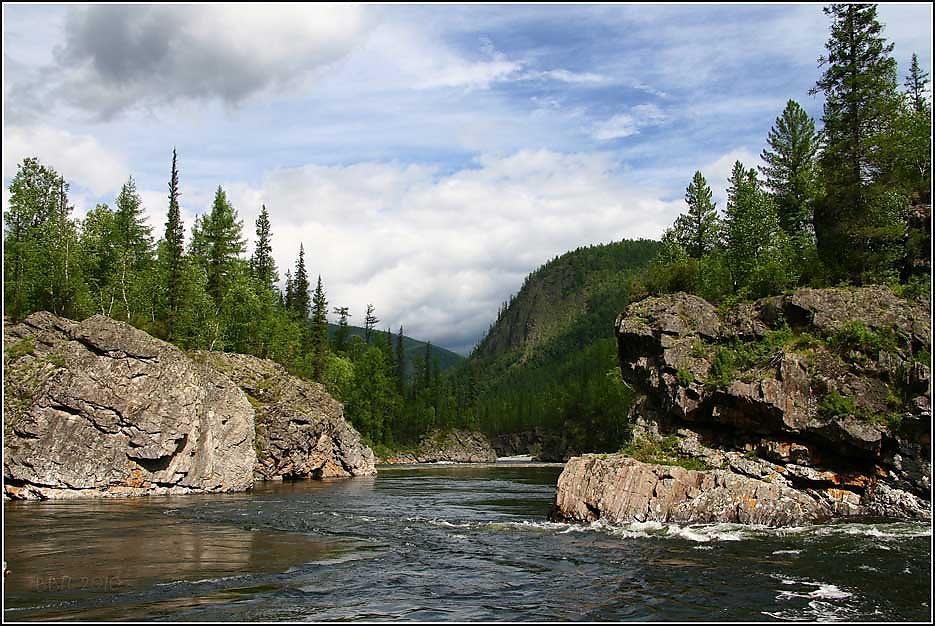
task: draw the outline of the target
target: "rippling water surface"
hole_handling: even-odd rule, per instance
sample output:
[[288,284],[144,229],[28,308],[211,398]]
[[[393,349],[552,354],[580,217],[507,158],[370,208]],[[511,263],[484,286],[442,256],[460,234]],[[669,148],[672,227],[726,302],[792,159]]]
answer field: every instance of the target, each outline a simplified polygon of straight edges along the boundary
[[267,483],[246,494],[124,500],[5,504],[5,557],[11,572],[4,581],[5,620],[52,620],[163,619],[175,621],[222,620],[486,620],[509,621],[552,620],[765,620],[927,621],[931,614],[931,525],[914,523],[849,523],[778,531],[729,525],[689,526],[638,524],[622,527],[545,523],[561,467],[499,464],[495,466],[431,466],[382,468],[378,477],[326,482]]

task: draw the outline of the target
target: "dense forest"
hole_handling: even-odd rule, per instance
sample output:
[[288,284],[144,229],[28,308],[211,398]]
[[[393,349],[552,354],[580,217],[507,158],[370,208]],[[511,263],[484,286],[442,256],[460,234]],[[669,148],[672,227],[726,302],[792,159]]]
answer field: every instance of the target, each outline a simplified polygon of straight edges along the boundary
[[[372,304],[363,314],[363,332],[350,330],[348,308],[329,303],[320,275],[314,282],[301,245],[282,282],[272,254],[269,215],[264,206],[255,224],[255,249],[247,255],[242,221],[220,186],[210,209],[200,216],[187,237],[180,216],[181,173],[174,149],[169,170],[167,214],[158,239],[144,219],[141,199],[131,176],[111,205],[99,204],[79,220],[72,217],[68,183],[53,168],[30,157],[21,162],[10,186],[4,221],[4,314],[15,321],[39,309],[78,320],[99,313],[123,320],[183,348],[241,352],[275,360],[297,375],[321,382],[345,405],[347,416],[374,447],[407,445],[432,428],[475,427],[492,434],[540,428],[568,434],[582,449],[615,450],[626,438],[625,416],[630,399],[616,369],[612,321],[631,299],[682,289],[719,302],[765,296],[800,286],[885,283],[909,295],[930,292],[931,105],[927,77],[914,57],[900,89],[896,64],[872,5],[834,5],[824,10],[831,17],[831,35],[819,64],[825,70],[811,93],[825,97],[820,129],[799,104],[791,99],[768,134],[758,169],[737,161],[730,178],[726,207],[719,212],[702,172],[695,172],[685,192],[686,210],[659,241],[627,241],[578,249],[556,258],[529,275],[521,290],[502,307],[493,326],[468,360],[444,373],[429,343],[416,359],[402,331],[378,330],[380,321]],[[336,316],[337,324],[329,331],[328,315]]]

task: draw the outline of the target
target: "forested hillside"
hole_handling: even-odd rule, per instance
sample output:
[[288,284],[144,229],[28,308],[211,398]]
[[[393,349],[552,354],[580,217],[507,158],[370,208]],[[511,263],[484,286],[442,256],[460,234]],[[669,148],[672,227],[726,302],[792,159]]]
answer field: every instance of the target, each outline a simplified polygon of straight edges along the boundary
[[[403,334],[402,344],[404,359],[404,374],[407,382],[411,382],[416,373],[420,363],[424,361],[428,349],[430,361],[437,362],[439,371],[443,373],[458,365],[465,357],[444,348],[434,345],[430,342],[424,342]],[[348,325],[347,330],[347,336],[365,338],[367,333],[365,328]],[[398,336],[387,331],[374,331],[374,335],[382,335],[386,341],[398,341]],[[328,327],[329,338],[334,341],[340,326],[329,322]]]
[[618,375],[613,327],[614,318],[629,302],[631,282],[642,274],[660,247],[658,242],[648,240],[626,241],[581,248],[557,257],[529,275],[518,293],[503,305],[494,324],[466,363],[452,371],[455,376],[470,382],[469,410],[476,416],[477,424],[490,434],[522,431],[538,428],[567,438],[570,444],[580,449],[604,450],[618,448],[626,433],[625,420],[630,395]]

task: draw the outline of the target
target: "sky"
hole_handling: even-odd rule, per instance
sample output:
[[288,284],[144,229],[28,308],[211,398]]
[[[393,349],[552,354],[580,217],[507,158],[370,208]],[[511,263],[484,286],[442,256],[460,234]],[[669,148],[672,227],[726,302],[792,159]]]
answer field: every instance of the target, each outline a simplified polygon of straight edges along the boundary
[[[112,204],[122,184],[133,175],[156,238],[164,233],[171,151],[178,150],[182,210],[189,234],[196,215],[209,211],[216,188],[222,185],[243,222],[250,252],[261,204],[268,208],[280,277],[295,264],[301,242],[312,279],[320,274],[331,306],[350,306],[352,323],[362,325],[366,304],[374,304],[380,328],[404,328],[407,335],[467,354],[495,319],[500,304],[519,289],[526,274],[569,249],[628,238],[658,238],[684,208],[684,191],[696,169],[705,175],[722,210],[727,178],[734,160],[757,166],[768,131],[790,98],[820,120],[823,99],[807,94],[818,78],[830,24],[820,4],[630,5],[19,5],[3,4],[3,197],[21,159],[34,155],[68,180],[77,218],[101,201]],[[913,51],[931,75],[932,6],[928,4],[879,5],[879,16],[903,80]]]

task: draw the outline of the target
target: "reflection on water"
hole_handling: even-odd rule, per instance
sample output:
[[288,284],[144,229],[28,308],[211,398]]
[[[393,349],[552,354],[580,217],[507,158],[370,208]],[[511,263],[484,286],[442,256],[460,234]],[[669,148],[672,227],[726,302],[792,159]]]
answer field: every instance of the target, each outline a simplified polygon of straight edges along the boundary
[[560,468],[529,466],[448,466],[381,468],[380,476],[339,481],[266,483],[248,494],[5,504],[5,557],[12,572],[5,582],[5,620],[169,619],[174,621],[329,620],[511,620],[660,620],[926,620],[931,602],[931,525],[867,523],[775,530],[728,525],[684,526],[650,523],[621,526],[560,524],[545,521]]

